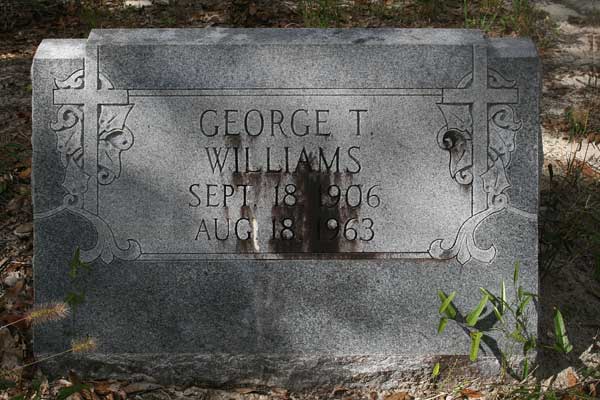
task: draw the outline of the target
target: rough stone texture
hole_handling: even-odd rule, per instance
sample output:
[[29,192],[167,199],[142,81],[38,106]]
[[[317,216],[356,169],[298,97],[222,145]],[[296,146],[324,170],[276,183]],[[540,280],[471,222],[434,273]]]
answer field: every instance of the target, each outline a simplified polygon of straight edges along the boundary
[[482,357],[475,363],[470,362],[467,356],[446,357],[381,355],[340,356],[305,354],[284,355],[228,354],[217,353],[208,355],[204,354],[96,354],[83,357],[69,356],[61,360],[49,360],[44,367],[46,372],[58,376],[63,374],[66,365],[87,377],[92,378],[155,382],[185,386],[201,385],[216,388],[223,388],[239,386],[261,386],[285,388],[297,391],[303,391],[318,387],[372,388],[382,390],[394,389],[417,382],[427,384],[431,374],[431,368],[437,362],[442,363],[441,377],[451,382],[475,376],[481,379],[490,379],[498,376],[501,368],[494,357]]
[[[73,337],[91,335],[99,339],[98,353],[79,360],[82,370],[107,374],[140,373],[171,382],[258,382],[272,379],[294,386],[349,381],[364,366],[372,376],[427,370],[432,355],[467,353],[469,337],[452,325],[443,336],[436,336],[438,289],[458,291],[456,306],[467,311],[479,301],[479,287],[497,288],[501,279],[511,281],[514,261],[521,261],[523,286],[537,292],[537,220],[539,167],[541,154],[539,134],[539,62],[532,42],[521,39],[487,39],[479,31],[447,30],[96,30],[85,40],[45,40],[39,47],[33,67],[33,114],[36,302],[60,299],[73,289],[66,268],[77,246],[93,267],[75,283],[85,289],[86,300],[69,321],[35,329],[35,347],[38,354],[62,351]],[[240,148],[239,163],[245,170],[245,147],[261,156],[251,156],[248,168],[262,172],[236,172],[232,154],[222,172],[213,173],[207,154],[211,148]],[[327,192],[330,185],[339,185],[344,195],[351,185],[363,185],[362,206],[329,206]],[[271,135],[273,110],[279,110],[287,122],[298,109],[308,110],[294,127],[299,131],[309,124],[309,135],[294,136],[291,124]],[[216,240],[211,225],[215,218],[222,224],[227,218],[240,222],[239,239]],[[257,111],[246,121],[249,134],[225,135],[224,112],[238,109],[229,128],[244,131],[244,114],[258,109],[265,119],[263,134]],[[246,204],[239,190],[227,198],[229,206],[223,207],[225,188],[219,186],[208,200],[206,184],[251,185]],[[276,185],[280,203],[289,184],[296,185],[297,203],[274,205]],[[290,151],[290,172],[266,172],[267,147],[273,169],[284,168],[285,148]],[[321,150],[329,163],[338,148],[340,167],[318,169]],[[283,222],[293,217],[294,240],[285,240]],[[374,185],[380,202],[367,203],[367,190]],[[357,135],[357,119],[350,109],[366,109]],[[359,240],[343,226],[353,217]],[[276,238],[271,238],[272,218],[276,218]],[[210,120],[203,125],[201,114],[208,109]],[[341,228],[335,239],[322,239]],[[47,367],[59,373],[60,362]],[[300,371],[281,378],[281,371]],[[335,218],[337,226],[320,224]],[[213,199],[220,207],[206,207]]]

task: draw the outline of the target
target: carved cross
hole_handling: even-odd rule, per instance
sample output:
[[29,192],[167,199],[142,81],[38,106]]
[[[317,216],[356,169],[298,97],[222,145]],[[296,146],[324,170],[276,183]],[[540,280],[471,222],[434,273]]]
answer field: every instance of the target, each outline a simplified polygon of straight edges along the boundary
[[98,64],[98,47],[94,45],[87,45],[84,66],[84,87],[79,89],[62,89],[54,90],[54,104],[65,105],[82,105],[84,118],[83,125],[83,170],[90,177],[87,190],[84,195],[83,207],[93,214],[97,214],[98,206],[98,198],[97,194],[98,188],[97,172],[98,166],[98,122],[100,110],[100,105],[119,104],[128,104],[128,90],[100,90]]
[[473,63],[472,80],[469,87],[458,89],[443,89],[443,103],[460,104],[472,104],[472,111],[473,180],[472,184],[473,196],[473,215],[487,209],[487,193],[484,193],[482,175],[488,170],[488,105],[518,103],[518,89],[496,89],[488,87],[487,45],[474,45],[473,50]]

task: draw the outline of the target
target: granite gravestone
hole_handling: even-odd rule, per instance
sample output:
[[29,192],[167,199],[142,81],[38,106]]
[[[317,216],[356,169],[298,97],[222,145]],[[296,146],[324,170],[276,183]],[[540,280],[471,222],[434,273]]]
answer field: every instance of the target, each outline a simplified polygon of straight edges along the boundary
[[524,39],[488,39],[476,30],[356,30],[185,29],[179,30],[93,30],[87,40],[45,40],[38,49],[33,66],[33,117],[36,302],[60,300],[72,289],[67,266],[77,247],[92,271],[82,277],[86,299],[69,321],[35,330],[35,348],[39,355],[62,351],[73,337],[91,335],[99,339],[98,351],[77,360],[88,374],[108,376],[142,373],[167,382],[266,382],[295,386],[359,379],[388,385],[403,372],[426,368],[435,355],[467,353],[469,338],[451,326],[445,336],[436,336],[438,289],[459,291],[458,305],[469,308],[479,301],[478,287],[496,287],[501,279],[510,280],[514,261],[521,261],[523,283],[529,291],[537,291],[537,219],[540,148],[539,114],[539,62],[533,43]]

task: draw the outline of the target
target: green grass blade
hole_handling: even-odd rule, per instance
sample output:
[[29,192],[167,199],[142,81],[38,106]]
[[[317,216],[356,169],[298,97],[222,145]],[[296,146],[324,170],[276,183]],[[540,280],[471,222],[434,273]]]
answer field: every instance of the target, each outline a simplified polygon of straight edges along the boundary
[[446,326],[448,322],[448,318],[444,317],[442,317],[439,322],[437,333],[440,334],[444,331]]
[[506,287],[505,282],[506,281],[502,280],[501,285],[501,295],[500,293],[501,299],[500,297],[501,302],[499,311],[501,315],[505,315],[504,314],[506,311]]
[[525,295],[524,299],[521,302],[518,307],[516,314],[517,317],[522,316],[527,306],[532,299],[532,297],[528,295]]
[[525,359],[523,365],[522,378],[520,379],[524,380],[528,377],[529,373],[529,363],[528,359]]
[[440,370],[440,364],[438,361],[434,366],[432,372],[432,377],[436,377],[439,376]]
[[[450,302],[444,311],[444,312],[447,316],[450,319],[454,319],[456,316],[457,312],[455,308],[452,304],[451,302]],[[443,303],[448,297],[442,290],[438,290],[438,296],[442,302]]]
[[499,299],[492,293],[488,290],[484,288],[480,288],[480,292],[484,295],[487,295],[490,301],[494,302],[499,303]]
[[456,296],[456,292],[454,290],[449,296],[444,299],[439,309],[439,314],[443,314]]
[[493,311],[496,317],[499,322],[503,322],[502,314],[501,313],[495,305],[492,305],[493,309]]
[[472,312],[467,315],[466,321],[467,325],[471,327],[475,326],[489,299],[489,296],[486,294],[484,294],[481,300],[478,305]]
[[555,347],[560,351],[564,353],[568,353],[573,350],[573,347],[569,340],[567,334],[566,329],[562,315],[559,309],[556,310],[554,317],[555,339]]
[[537,341],[536,337],[530,337],[523,346],[523,355],[526,356],[530,352],[528,351],[535,350],[537,347]]
[[479,331],[475,331],[471,333],[471,342],[470,355],[470,359],[471,361],[475,361],[477,360],[480,343],[483,333]]

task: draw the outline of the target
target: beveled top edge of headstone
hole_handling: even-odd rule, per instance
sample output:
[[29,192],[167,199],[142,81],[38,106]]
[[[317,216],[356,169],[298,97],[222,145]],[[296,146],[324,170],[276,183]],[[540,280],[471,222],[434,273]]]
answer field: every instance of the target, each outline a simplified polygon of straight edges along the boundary
[[105,44],[137,44],[156,45],[167,44],[190,45],[351,45],[468,45],[486,42],[486,38],[482,31],[467,29],[416,29],[382,28],[373,29],[357,28],[335,29],[291,28],[225,28],[179,29],[93,29],[88,38],[88,43]]
[[86,42],[85,39],[44,39],[37,48],[34,59],[68,59],[77,58],[85,53]]
[[488,38],[488,47],[490,50],[488,54],[489,57],[506,58],[538,58],[539,56],[536,46],[530,38],[526,37],[521,37],[517,38],[511,37],[500,37],[496,38]]
[[267,45],[271,44],[300,45],[370,44],[389,45],[424,45],[428,44],[435,45],[438,40],[440,45],[462,45],[487,44],[490,57],[507,58],[538,58],[537,48],[531,39],[510,37],[486,38],[480,30],[450,29],[402,29],[388,28],[366,29],[355,28],[349,29],[280,29],[262,28],[254,29],[232,28],[208,28],[206,29],[101,29],[91,30],[90,39],[44,39],[35,52],[34,60],[45,59],[70,59],[83,57],[87,44],[98,45],[113,43],[119,45],[169,45],[173,44],[182,45],[188,44],[197,45]]

